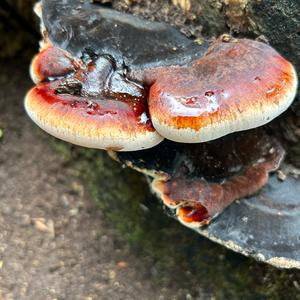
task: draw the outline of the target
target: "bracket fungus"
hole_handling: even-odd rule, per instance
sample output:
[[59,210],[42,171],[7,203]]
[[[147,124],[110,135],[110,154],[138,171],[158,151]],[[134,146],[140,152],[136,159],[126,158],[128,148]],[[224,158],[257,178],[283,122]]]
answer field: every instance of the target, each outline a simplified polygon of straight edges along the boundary
[[[270,173],[277,170],[284,158],[285,150],[280,141],[263,126],[288,109],[296,95],[297,77],[294,66],[270,46],[259,41],[222,36],[214,40],[205,40],[200,46],[167,24],[147,21],[141,18],[102,7],[89,1],[58,1],[42,0],[40,4],[43,38],[40,51],[32,61],[31,76],[36,85],[26,96],[25,107],[28,114],[42,129],[63,140],[83,146],[108,150],[113,157],[150,177],[151,187],[182,223],[197,230],[204,235],[206,231],[201,226],[206,225],[234,201],[258,194],[268,183]],[[249,254],[242,245],[233,250]],[[212,239],[217,240],[223,229],[219,229]],[[219,223],[217,218],[209,227]],[[259,251],[256,245],[252,252]]]
[[[151,186],[154,192],[157,193],[167,207],[175,209],[180,221],[190,227],[199,227],[199,225],[206,225],[233,201],[255,193],[261,189],[268,181],[269,173],[277,169],[284,157],[284,149],[277,140],[269,136],[262,130],[253,130],[219,139],[209,143],[202,143],[195,147],[190,144],[182,144],[178,146],[172,142],[165,142],[157,147],[148,150],[146,154],[147,160],[143,160],[143,153],[139,152],[119,155],[123,162],[130,162],[140,170],[147,170],[150,176],[152,171],[154,179]],[[161,157],[160,152],[168,154],[167,158]]]
[[166,68],[157,72],[154,82],[150,89],[149,104],[151,119],[157,131],[166,138],[177,142],[196,143],[210,141],[234,132],[256,128],[269,122],[287,109],[295,97],[297,86],[297,77],[293,66],[268,45],[260,42],[244,39],[224,41],[221,37],[211,45],[203,57],[193,62],[188,67],[179,67],[171,69]]
[[92,55],[85,53],[82,59],[73,58],[69,53],[54,46],[47,45],[34,59],[31,68],[32,77],[37,84],[28,94],[25,101],[26,110],[31,118],[43,129],[54,136],[75,144],[88,147],[120,151],[132,151],[152,147],[161,142],[162,138],[154,129],[149,118],[144,87],[127,79],[124,75],[115,70],[114,62],[109,55]]

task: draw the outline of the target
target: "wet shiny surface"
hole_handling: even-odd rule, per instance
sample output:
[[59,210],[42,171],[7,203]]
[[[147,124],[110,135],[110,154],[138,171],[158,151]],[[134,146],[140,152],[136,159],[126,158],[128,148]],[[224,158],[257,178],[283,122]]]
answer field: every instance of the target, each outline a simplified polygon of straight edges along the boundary
[[[216,134],[205,140],[190,140],[188,131],[182,134],[184,142],[198,142],[212,140],[232,132],[244,130],[262,125],[269,121],[287,108],[291,91],[295,86],[294,70],[290,63],[269,46],[260,42],[244,39],[220,38],[213,42],[204,55],[205,47],[198,46],[200,58],[188,57],[190,63],[180,67],[181,62],[169,66],[169,60],[161,58],[160,54],[166,51],[168,57],[174,58],[170,51],[177,51],[176,43],[191,49],[196,47],[168,27],[158,23],[150,23],[128,15],[100,8],[88,3],[52,2],[42,1],[43,19],[48,32],[47,38],[58,47],[62,47],[70,52],[79,63],[74,74],[34,91],[40,100],[44,100],[55,113],[73,118],[87,122],[102,122],[106,125],[117,123],[118,130],[128,130],[125,125],[129,121],[134,126],[154,131],[150,118],[155,119],[154,126],[162,136],[172,140],[167,130],[161,133],[158,123],[177,129],[192,129],[196,131],[209,126]],[[165,177],[156,188],[163,196],[164,202],[170,206],[189,207],[198,203],[207,210],[208,219],[214,217],[235,200],[255,193],[267,183],[269,172],[277,168],[284,152],[281,146],[273,139],[265,135],[260,137],[255,133],[243,133],[232,138],[225,138],[213,143],[205,143],[194,146],[188,145],[176,147],[177,154],[176,165],[173,161],[167,181]],[[156,54],[155,48],[151,51],[157,55],[156,61],[161,61],[162,67],[145,67],[149,62],[145,45],[150,31],[155,44],[166,43]],[[97,35],[103,29],[99,29],[100,23],[103,27],[113,25],[108,32],[113,38],[102,36],[96,47],[91,47],[94,38],[90,34],[91,27]],[[58,32],[58,28],[71,24],[70,36],[66,37],[64,32]],[[137,59],[128,65],[126,60],[134,54]],[[224,132],[218,133],[218,125],[225,123]],[[146,40],[145,44],[139,39],[140,34]],[[44,58],[45,65],[48,66],[48,58]],[[86,28],[82,25],[84,21],[88,21]],[[136,45],[142,47],[135,53]],[[103,45],[103,41],[107,41],[107,45]],[[148,114],[148,100],[150,113]],[[120,65],[120,56],[123,61]],[[158,164],[158,168],[164,167]]]
[[299,232],[300,220],[300,179],[295,177],[289,176],[283,181],[278,179],[276,175],[273,175],[266,186],[259,193],[232,205],[225,210],[222,214],[205,229],[203,233],[213,239],[218,239],[231,248],[235,245],[236,251],[239,251],[237,247],[241,247],[246,254],[278,266],[287,267],[295,267],[300,268],[300,257],[299,246],[300,236]]
[[108,54],[113,56],[116,60],[118,68],[124,64],[134,71],[146,68],[161,66],[178,64],[183,65],[201,56],[208,46],[202,47],[193,42],[171,26],[163,23],[151,22],[129,14],[121,13],[111,9],[106,9],[89,1],[71,0],[64,1],[56,0],[49,1],[42,0],[43,11],[43,20],[48,31],[49,37],[54,44],[68,51],[73,55],[79,58],[83,52],[84,48],[91,49],[98,54]]
[[[195,145],[172,146],[172,143],[165,142],[144,154],[140,153],[144,158],[138,158],[138,153],[130,154],[119,154],[118,158],[125,162],[129,162],[132,166],[145,171],[155,169],[156,172],[161,172],[165,176],[159,175],[153,182],[152,188],[157,192],[168,207],[188,207],[184,210],[179,212],[179,217],[183,216],[187,223],[199,220],[199,224],[205,224],[220,213],[234,201],[258,192],[268,182],[269,172],[277,169],[284,156],[284,150],[275,139],[267,136],[262,130],[235,134],[214,142]],[[187,216],[195,208],[195,218]],[[206,209],[204,214],[202,208]]]
[[183,129],[187,128],[197,130],[201,136],[201,127],[214,127],[215,123],[230,122],[231,131],[242,130],[242,125],[236,125],[238,119],[243,119],[247,128],[250,119],[255,123],[254,113],[261,114],[271,108],[276,112],[284,102],[289,91],[294,89],[295,80],[291,64],[287,61],[268,45],[255,41],[243,39],[224,42],[220,39],[212,44],[205,56],[197,60],[189,67],[164,68],[156,71],[155,75],[146,72],[146,79],[148,75],[154,83],[150,90],[149,103],[151,117],[157,119],[160,123],[173,128]]
[[[137,110],[135,100],[144,97],[144,106],[143,119],[153,123],[155,130],[163,137],[180,143],[197,143],[210,141],[234,132],[251,129],[265,124],[286,110],[293,100],[296,86],[293,66],[269,46],[260,42],[245,39],[219,38],[208,47],[207,41],[198,46],[168,25],[146,21],[133,16],[102,8],[98,5],[79,1],[43,1],[42,3],[42,18],[47,31],[46,40],[65,50],[79,62],[79,67],[71,78],[63,82],[57,90],[58,94],[70,94],[83,97],[82,101],[86,101],[87,97],[100,95],[118,100],[126,98],[133,103],[134,111]],[[197,53],[196,57],[190,53]]]
[[[177,103],[171,107],[171,113],[187,116],[193,127],[198,125],[193,118],[201,114],[218,114],[221,107],[227,109],[231,118],[236,119],[238,115],[245,112],[248,108],[238,104],[241,99],[245,98],[245,92],[255,92],[262,95],[274,105],[278,105],[280,96],[286,85],[290,84],[290,74],[283,69],[287,62],[278,55],[275,65],[279,65],[279,71],[259,74],[251,74],[256,63],[261,68],[267,62],[272,65],[273,61],[266,60],[261,57],[250,56],[251,60],[245,60],[247,66],[239,65],[250,48],[239,49],[230,46],[223,54],[223,43],[216,43],[209,51],[208,55],[219,54],[209,63],[204,60],[197,60],[193,54],[186,52],[186,60],[179,60],[182,47],[177,56],[177,47],[169,47],[176,40],[184,47],[191,43],[177,35],[172,36],[171,31],[163,26],[163,34],[168,34],[172,43],[164,47],[158,44],[157,49],[167,50],[163,54],[148,47],[157,56],[142,57],[147,52],[142,47],[134,53],[131,37],[138,40],[139,34],[145,38],[145,32],[141,29],[146,23],[128,15],[124,15],[108,10],[98,10],[87,2],[82,3],[65,1],[60,3],[43,1],[45,23],[49,22],[49,33],[55,43],[64,49],[68,49],[76,58],[83,57],[83,45],[88,47],[90,52],[94,53],[98,60],[91,56],[91,61],[84,61],[85,67],[75,72],[74,78],[68,78],[53,90],[48,94],[54,93],[59,102],[53,101],[54,106],[58,103],[79,113],[89,111],[91,116],[112,115],[112,110],[102,110],[102,106],[97,103],[99,95],[121,100],[123,96],[136,98],[139,93],[139,85],[128,81],[128,77],[136,81],[142,80],[147,85],[154,82],[152,90],[159,94],[161,86],[156,87],[168,78],[163,95],[167,99],[176,98]],[[268,178],[268,172],[275,169],[282,155],[280,146],[273,141],[265,145],[252,148],[253,152],[258,150],[258,156],[251,156],[248,152],[249,160],[244,161],[242,154],[234,159],[227,160],[226,155],[230,156],[230,151],[237,152],[242,150],[236,145],[220,159],[217,153],[208,151],[207,163],[200,159],[195,163],[189,157],[183,164],[181,157],[190,152],[186,149],[176,157],[176,163],[171,164],[172,174],[169,179],[178,186],[187,185],[188,191],[193,191],[179,213],[185,222],[202,221],[206,213],[206,206],[189,205],[202,194],[192,195],[203,183],[210,188],[204,192],[214,199],[216,195],[227,194],[226,197],[217,197],[220,201],[212,201],[214,211],[210,209],[210,215],[217,213],[235,199],[253,193],[261,188]],[[99,33],[99,22],[95,22],[98,15],[105,26],[116,25],[109,32],[114,38],[103,39],[107,44],[103,45],[102,40],[95,41],[90,33],[92,31]],[[206,79],[213,75],[217,83],[229,77],[230,89],[220,86],[210,86],[206,83],[203,93],[194,95],[199,88],[198,78]],[[157,164],[151,169],[157,171],[164,168],[163,156],[167,157],[166,164],[173,159],[162,154]],[[167,68],[155,74],[157,66],[185,65],[192,62],[189,68],[181,67]],[[160,27],[150,23],[153,37],[159,41],[167,42],[161,36],[153,34]],[[169,194],[178,205],[176,193],[178,190],[172,185]],[[106,54],[112,55],[116,65],[110,66],[110,61],[105,59]],[[245,84],[237,75],[245,72],[247,80]],[[132,34],[132,25],[138,25],[138,35]],[[233,102],[236,111],[228,108],[229,99]],[[140,114],[140,120],[149,120],[148,114]],[[198,47],[198,55],[202,57],[204,48]],[[180,80],[188,80],[189,84],[185,87]],[[255,51],[267,46],[260,43]],[[221,61],[221,71],[217,67],[216,62]],[[96,15],[91,15],[91,8],[95,9]],[[259,107],[255,99],[250,103]],[[274,84],[269,85],[268,79],[274,80]],[[88,20],[86,28],[81,22]],[[251,141],[257,146],[256,140],[250,137]],[[141,161],[145,162],[149,158],[143,157]],[[179,201],[183,198],[178,191]],[[180,127],[187,125],[180,121]],[[129,37],[125,43],[123,37]],[[61,17],[62,23],[56,21]],[[95,100],[85,101],[91,97]],[[61,9],[61,13],[57,13],[57,9]],[[94,50],[92,44],[98,46]],[[164,114],[163,110],[159,109],[160,113]],[[142,46],[138,42],[135,46]],[[232,100],[233,95],[238,97]],[[76,19],[76,14],[81,17]],[[225,113],[218,116],[224,117]],[[224,61],[220,57],[226,57]]]
[[33,92],[36,96],[37,105],[41,106],[46,105],[48,106],[49,112],[55,110],[57,114],[57,118],[61,116],[67,117],[67,114],[71,114],[74,118],[85,119],[85,122],[106,122],[104,118],[108,118],[107,122],[110,122],[112,127],[115,121],[116,125],[118,122],[123,123],[124,130],[126,130],[126,126],[130,124],[130,128],[134,123],[138,128],[140,124],[145,130],[154,131],[150,121],[145,112],[145,106],[143,97],[137,98],[138,97],[133,98],[125,94],[122,95],[118,94],[118,100],[111,98],[104,98],[99,95],[96,97],[88,97],[84,99],[79,96],[67,94],[57,94],[56,91],[59,86],[59,81],[51,83],[41,83],[34,88]]
[[[177,210],[178,216],[182,222],[191,227],[199,233],[233,250],[280,267],[291,268],[300,268],[299,242],[300,198],[300,179],[289,174],[284,180],[279,180],[276,174],[271,174],[267,183],[259,192],[234,202],[207,226],[199,228],[195,224],[203,221],[207,217],[205,209],[200,205],[190,205],[187,200],[187,205]],[[257,155],[259,147],[263,146],[266,141],[262,130],[252,136],[247,133],[238,133],[221,139],[227,139],[227,145],[239,135],[245,136],[239,140],[244,140],[244,146],[231,147],[227,148],[218,140],[205,145],[212,144],[210,153],[206,148],[201,157],[195,149],[195,145],[182,145],[166,141],[154,148],[146,151],[133,153],[117,153],[117,157],[123,164],[127,164],[147,174],[157,172],[157,177],[159,172],[170,174],[172,178],[185,172],[188,180],[185,181],[186,191],[198,196],[197,191],[187,186],[205,179],[207,188],[211,184],[216,186],[234,177],[233,173],[240,174],[245,174],[245,170],[239,168],[237,163],[232,163],[232,170],[227,163],[234,160],[255,166],[252,159],[257,159],[264,165],[264,160],[260,160]],[[243,182],[248,186],[260,180],[254,172],[251,179]],[[178,179],[175,183],[177,192],[182,191]],[[196,172],[202,164],[208,166],[200,172]],[[228,156],[228,160],[224,159],[221,165],[219,159]],[[227,179],[223,180],[218,176],[219,172]],[[254,143],[254,148],[249,147],[250,141]],[[174,202],[167,205],[174,205],[179,204]],[[264,149],[260,154],[265,155]],[[272,149],[268,145],[265,149]],[[245,160],[249,155],[249,161]],[[210,170],[206,174],[204,170]],[[185,150],[190,147],[190,151]]]
[[278,143],[276,140],[268,136],[262,128],[254,130],[232,134],[217,140],[206,143],[194,144],[181,144],[166,140],[162,143],[152,149],[130,153],[117,153],[118,157],[122,162],[131,161],[136,168],[152,171],[160,172],[172,177],[183,175],[189,178],[204,178],[209,181],[218,183],[222,183],[224,178],[232,176],[242,171],[245,166],[259,162],[262,157],[267,157],[270,155],[269,150],[274,153],[272,149],[277,147]]
[[37,55],[34,59],[32,63],[32,74],[37,82],[48,80],[50,78],[54,78],[66,76],[71,73],[75,71],[78,66],[76,62],[69,53],[57,47],[52,47],[54,46],[49,45]]
[[[38,84],[35,88],[33,92],[37,97],[37,104],[42,106],[47,104],[49,111],[55,112],[58,116],[63,116],[73,118],[78,118],[85,122],[97,122],[95,123],[107,122],[113,126],[117,126],[126,130],[130,127],[136,126],[138,130],[154,131],[148,113],[148,107],[146,101],[145,89],[140,85],[125,78],[123,74],[115,70],[115,64],[113,59],[109,56],[86,55],[81,59],[72,59],[70,54],[56,47],[52,46],[40,52],[35,59],[33,67],[35,77],[40,78],[44,83]],[[65,75],[63,79],[60,75]],[[73,69],[69,68],[70,64]],[[98,119],[100,115],[102,119]]]
[[209,219],[209,216],[207,211],[206,208],[199,204],[197,205],[191,206],[187,206],[179,208],[177,213],[179,217],[183,222],[187,223],[191,223],[195,222],[199,224],[200,223],[204,222]]

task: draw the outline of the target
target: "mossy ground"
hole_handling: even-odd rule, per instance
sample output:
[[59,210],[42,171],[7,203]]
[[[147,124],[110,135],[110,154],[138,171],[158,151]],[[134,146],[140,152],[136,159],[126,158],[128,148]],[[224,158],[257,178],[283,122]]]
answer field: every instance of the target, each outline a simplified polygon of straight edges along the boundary
[[215,244],[182,226],[169,216],[158,200],[150,192],[144,176],[128,168],[124,168],[109,158],[105,152],[78,148],[53,140],[53,147],[61,153],[65,159],[67,164],[71,164],[82,179],[108,221],[116,228],[121,238],[130,244],[138,260],[145,256],[149,258],[153,267],[151,271],[151,279],[158,285],[168,288],[179,287],[190,292],[192,297],[197,299],[197,295],[206,293],[217,299],[300,299],[300,272],[292,270],[279,270],[272,267],[242,256]]

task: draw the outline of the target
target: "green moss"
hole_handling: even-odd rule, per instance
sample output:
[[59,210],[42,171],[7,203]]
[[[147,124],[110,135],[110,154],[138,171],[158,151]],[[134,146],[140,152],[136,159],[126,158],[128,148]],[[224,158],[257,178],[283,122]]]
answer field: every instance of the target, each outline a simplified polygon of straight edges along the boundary
[[159,201],[151,195],[144,177],[136,172],[122,167],[107,156],[105,152],[74,147],[64,143],[55,141],[53,145],[81,177],[103,213],[107,221],[113,224],[122,239],[128,242],[139,259],[148,258],[153,266],[151,270],[151,279],[155,285],[167,287],[176,290],[181,290],[183,295],[187,292],[197,299],[199,292],[206,292],[218,299],[300,299],[299,293],[296,288],[297,284],[300,280],[300,273],[296,271],[281,271],[237,254],[204,238],[184,227],[168,216]]
[[71,161],[72,159],[72,145],[67,143],[59,142],[54,138],[50,138],[51,147],[66,161]]

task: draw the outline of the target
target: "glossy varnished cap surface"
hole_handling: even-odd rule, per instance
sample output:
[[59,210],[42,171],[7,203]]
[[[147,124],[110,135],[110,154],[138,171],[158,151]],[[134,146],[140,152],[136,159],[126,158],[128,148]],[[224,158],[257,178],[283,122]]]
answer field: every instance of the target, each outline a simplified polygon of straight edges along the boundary
[[216,139],[230,133],[249,129],[264,125],[279,115],[288,108],[294,99],[297,88],[297,77],[293,66],[269,45],[257,41],[245,39],[232,39],[225,41],[220,38],[210,46],[205,55],[188,66],[158,69],[155,74],[149,74],[154,83],[151,87],[149,99],[149,108],[152,121],[157,131],[166,138],[178,142],[195,143],[204,142]]
[[232,204],[214,221],[206,228],[196,230],[201,234],[233,250],[255,258],[273,265],[280,268],[300,268],[300,195],[300,180],[289,176],[284,181],[280,181],[275,175],[270,178],[268,183],[259,194]]
[[204,50],[208,47],[201,47],[186,37],[177,30],[169,25],[162,23],[148,21],[132,15],[101,7],[100,5],[90,3],[90,1],[70,0],[63,1],[59,0],[42,0],[42,19],[48,32],[49,38],[55,45],[70,52],[74,56],[80,57],[84,48],[92,49],[97,54],[111,54],[120,66],[124,64],[133,70],[143,68],[153,67],[161,65],[171,65],[178,64],[182,65],[192,60],[197,57],[201,57]]

